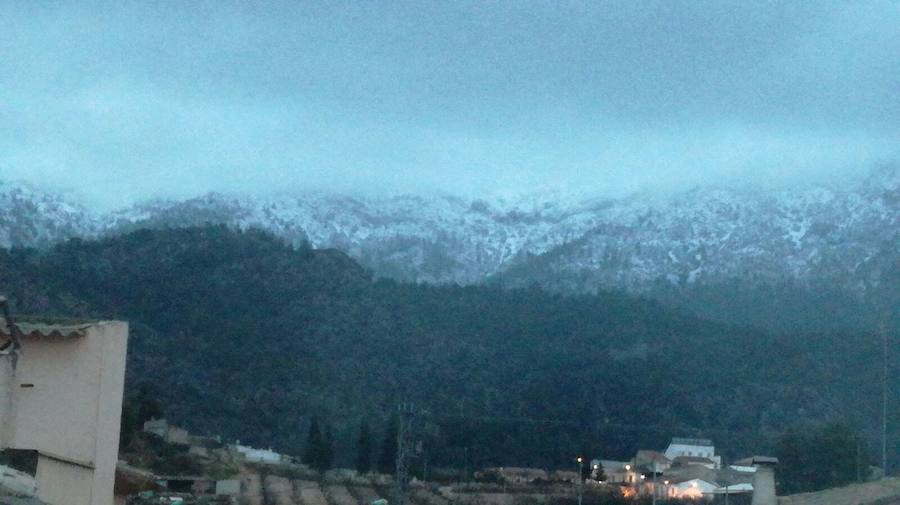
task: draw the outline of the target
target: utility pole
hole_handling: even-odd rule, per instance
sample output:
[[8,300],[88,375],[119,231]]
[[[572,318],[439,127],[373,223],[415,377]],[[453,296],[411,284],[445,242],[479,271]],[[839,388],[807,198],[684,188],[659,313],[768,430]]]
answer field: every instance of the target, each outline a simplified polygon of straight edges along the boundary
[[727,460],[723,455],[722,459],[724,463],[723,464],[724,468],[723,469],[723,473],[725,476],[725,505],[729,505],[729,494],[730,496],[729,486],[731,478],[728,472]]
[[466,484],[468,483],[468,475],[469,471],[468,462],[468,451],[469,447],[465,445],[463,452],[464,456],[463,475],[463,483]]
[[861,454],[860,439],[858,435],[856,438],[856,482],[861,482],[861,475],[860,462]]
[[887,461],[887,391],[888,359],[887,354],[888,346],[887,335],[883,320],[880,325],[880,329],[882,338],[883,350],[883,358],[882,411],[882,469],[885,478],[888,474]]
[[724,484],[725,492],[725,505],[728,505],[729,501],[729,491],[730,477],[728,469],[727,459],[725,455],[721,455],[721,464],[719,467],[721,471],[722,479],[721,479]]
[[394,502],[397,505],[406,505],[406,486],[408,481],[409,467],[409,461],[414,450],[414,444],[412,440],[412,431],[411,427],[414,414],[414,407],[412,403],[401,403],[399,407],[397,442],[397,453],[395,463]]

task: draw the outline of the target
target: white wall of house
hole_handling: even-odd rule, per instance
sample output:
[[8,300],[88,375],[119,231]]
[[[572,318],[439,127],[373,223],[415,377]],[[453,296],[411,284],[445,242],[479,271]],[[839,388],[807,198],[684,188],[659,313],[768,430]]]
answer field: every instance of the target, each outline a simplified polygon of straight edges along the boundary
[[55,331],[53,326],[20,324],[23,333],[22,348],[13,367],[13,356],[0,356],[0,386],[6,389],[0,396],[6,401],[0,404],[0,448],[38,450],[37,497],[52,505],[112,505],[115,471],[117,460],[128,329],[127,323],[109,321],[78,325],[77,332],[70,333],[71,325]]
[[247,461],[270,463],[279,463],[282,459],[282,455],[269,449],[258,449],[246,446],[238,445],[233,446],[238,452],[242,454]]
[[714,446],[703,446],[697,445],[677,444],[674,443],[669,445],[664,455],[671,460],[679,456],[698,457],[703,457],[711,459],[715,456],[715,450]]
[[717,487],[716,485],[701,479],[694,479],[682,482],[668,485],[668,496],[672,498],[692,499],[711,498],[713,493]]
[[676,443],[670,443],[664,454],[668,459],[673,460],[677,457],[683,456],[688,457],[702,457],[707,458],[713,461],[716,469],[721,467],[721,457],[715,455],[715,447],[711,445],[696,445]]
[[164,419],[152,419],[144,422],[142,431],[144,432],[153,434],[165,440],[169,427],[168,422]]

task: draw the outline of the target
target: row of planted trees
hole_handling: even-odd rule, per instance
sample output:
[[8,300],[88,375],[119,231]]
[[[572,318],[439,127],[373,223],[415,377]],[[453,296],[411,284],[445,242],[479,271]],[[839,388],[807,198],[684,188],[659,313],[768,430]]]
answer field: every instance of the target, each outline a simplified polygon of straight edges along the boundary
[[[397,450],[397,430],[396,421],[392,420],[386,429],[377,460],[373,462],[374,442],[374,435],[368,422],[364,420],[361,424],[357,440],[354,467],[359,473],[366,473],[374,470],[380,473],[390,474],[394,472]],[[314,415],[310,423],[305,450],[301,461],[310,467],[319,471],[324,471],[333,467],[335,452],[335,442],[332,429],[328,424],[322,425]]]

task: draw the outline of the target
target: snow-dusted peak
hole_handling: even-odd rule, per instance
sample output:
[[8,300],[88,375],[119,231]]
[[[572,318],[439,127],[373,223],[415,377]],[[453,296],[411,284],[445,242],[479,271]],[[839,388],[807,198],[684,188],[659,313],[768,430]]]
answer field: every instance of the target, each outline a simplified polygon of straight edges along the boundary
[[376,197],[315,192],[250,197],[236,194],[211,193],[184,200],[153,200],[103,215],[92,213],[56,195],[25,186],[0,184],[0,204],[5,212],[0,225],[2,245],[42,245],[70,237],[122,232],[141,227],[184,226],[218,222],[241,228],[264,228],[296,245],[307,241],[319,248],[333,247],[346,251],[379,274],[413,281],[474,283],[513,267],[526,272],[532,262],[555,275],[591,277],[593,282],[639,290],[655,281],[690,282],[744,275],[805,279],[814,276],[850,277],[870,267],[885,248],[896,243],[898,234],[898,169],[884,167],[856,186],[763,191],[718,187],[698,188],[672,195],[642,194],[616,199],[557,189],[493,198],[466,198],[440,193]]
[[29,245],[46,245],[64,239],[77,236],[95,236],[100,226],[98,217],[80,205],[64,199],[61,195],[45,191],[25,183],[0,181],[0,246],[5,247]]

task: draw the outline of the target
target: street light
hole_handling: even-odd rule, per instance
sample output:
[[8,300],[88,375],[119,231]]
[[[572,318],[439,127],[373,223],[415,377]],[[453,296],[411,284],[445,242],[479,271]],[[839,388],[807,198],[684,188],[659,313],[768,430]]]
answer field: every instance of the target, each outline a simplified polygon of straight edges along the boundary
[[583,491],[583,481],[582,477],[583,465],[583,459],[580,455],[576,457],[577,467],[577,474],[578,496],[578,505],[582,505]]

